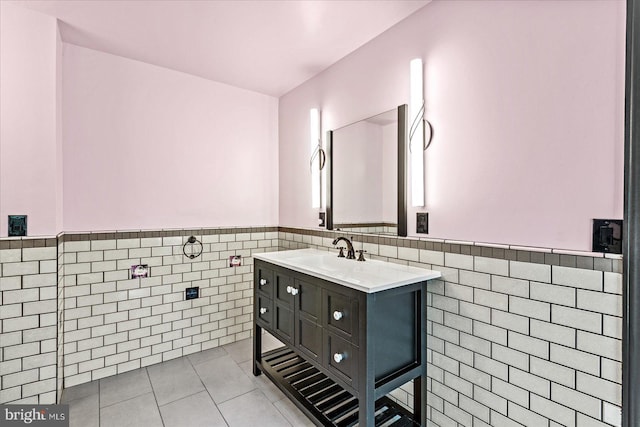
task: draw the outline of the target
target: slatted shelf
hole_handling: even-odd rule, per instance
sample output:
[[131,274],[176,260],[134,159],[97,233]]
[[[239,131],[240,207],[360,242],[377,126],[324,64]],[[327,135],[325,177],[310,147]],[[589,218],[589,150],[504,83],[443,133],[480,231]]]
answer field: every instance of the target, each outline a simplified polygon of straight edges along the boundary
[[[261,370],[270,378],[286,393],[301,405],[303,410],[324,426],[351,427],[358,426],[358,400],[346,390],[310,364],[288,347],[283,347],[262,354]],[[413,418],[413,414],[395,402],[385,396],[375,402],[375,427],[414,427],[419,425]]]

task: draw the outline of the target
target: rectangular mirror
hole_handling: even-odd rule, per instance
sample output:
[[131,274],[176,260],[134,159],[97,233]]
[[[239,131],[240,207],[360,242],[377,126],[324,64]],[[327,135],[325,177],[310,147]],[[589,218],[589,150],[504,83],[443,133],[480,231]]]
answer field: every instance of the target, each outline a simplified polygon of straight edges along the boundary
[[407,236],[406,215],[406,186],[407,106],[402,105],[397,108],[340,128],[327,133],[328,160],[327,181],[327,229],[361,233]]

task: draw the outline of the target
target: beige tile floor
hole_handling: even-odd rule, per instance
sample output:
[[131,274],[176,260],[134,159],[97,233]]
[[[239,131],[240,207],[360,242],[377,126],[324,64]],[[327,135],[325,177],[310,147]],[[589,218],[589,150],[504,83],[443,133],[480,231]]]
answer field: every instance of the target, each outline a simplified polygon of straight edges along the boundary
[[[252,357],[252,341],[248,339],[213,349],[66,389],[63,393],[62,402],[70,405],[70,427],[140,427],[257,426],[265,427],[274,426],[313,426],[312,422],[278,389],[263,375],[254,377],[251,371]],[[267,333],[263,341],[263,350],[273,349],[282,345]]]

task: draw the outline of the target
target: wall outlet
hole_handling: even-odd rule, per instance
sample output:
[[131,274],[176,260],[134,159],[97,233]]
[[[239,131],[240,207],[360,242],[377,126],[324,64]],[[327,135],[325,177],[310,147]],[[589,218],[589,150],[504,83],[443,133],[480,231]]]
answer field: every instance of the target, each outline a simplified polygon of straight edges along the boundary
[[8,215],[8,236],[27,236],[27,215]]
[[185,298],[186,300],[197,299],[199,296],[199,287],[193,287],[189,288],[185,288]]
[[319,212],[318,225],[320,227],[325,227],[326,225],[326,213],[324,212]]
[[417,214],[416,225],[416,232],[422,234],[428,234],[428,213],[424,212],[418,212]]
[[623,221],[621,220],[609,219],[593,219],[592,244],[592,251],[597,252],[618,254],[622,254],[622,233]]

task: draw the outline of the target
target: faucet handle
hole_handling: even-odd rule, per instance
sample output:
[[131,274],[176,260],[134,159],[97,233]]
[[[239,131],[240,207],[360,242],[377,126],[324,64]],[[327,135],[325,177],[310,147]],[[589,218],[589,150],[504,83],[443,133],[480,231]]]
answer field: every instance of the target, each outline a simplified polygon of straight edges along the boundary
[[338,257],[345,257],[344,252],[345,247],[338,247],[339,251]]
[[357,261],[366,261],[364,257],[364,253],[368,253],[367,252],[366,250],[357,250],[357,251],[359,254]]

